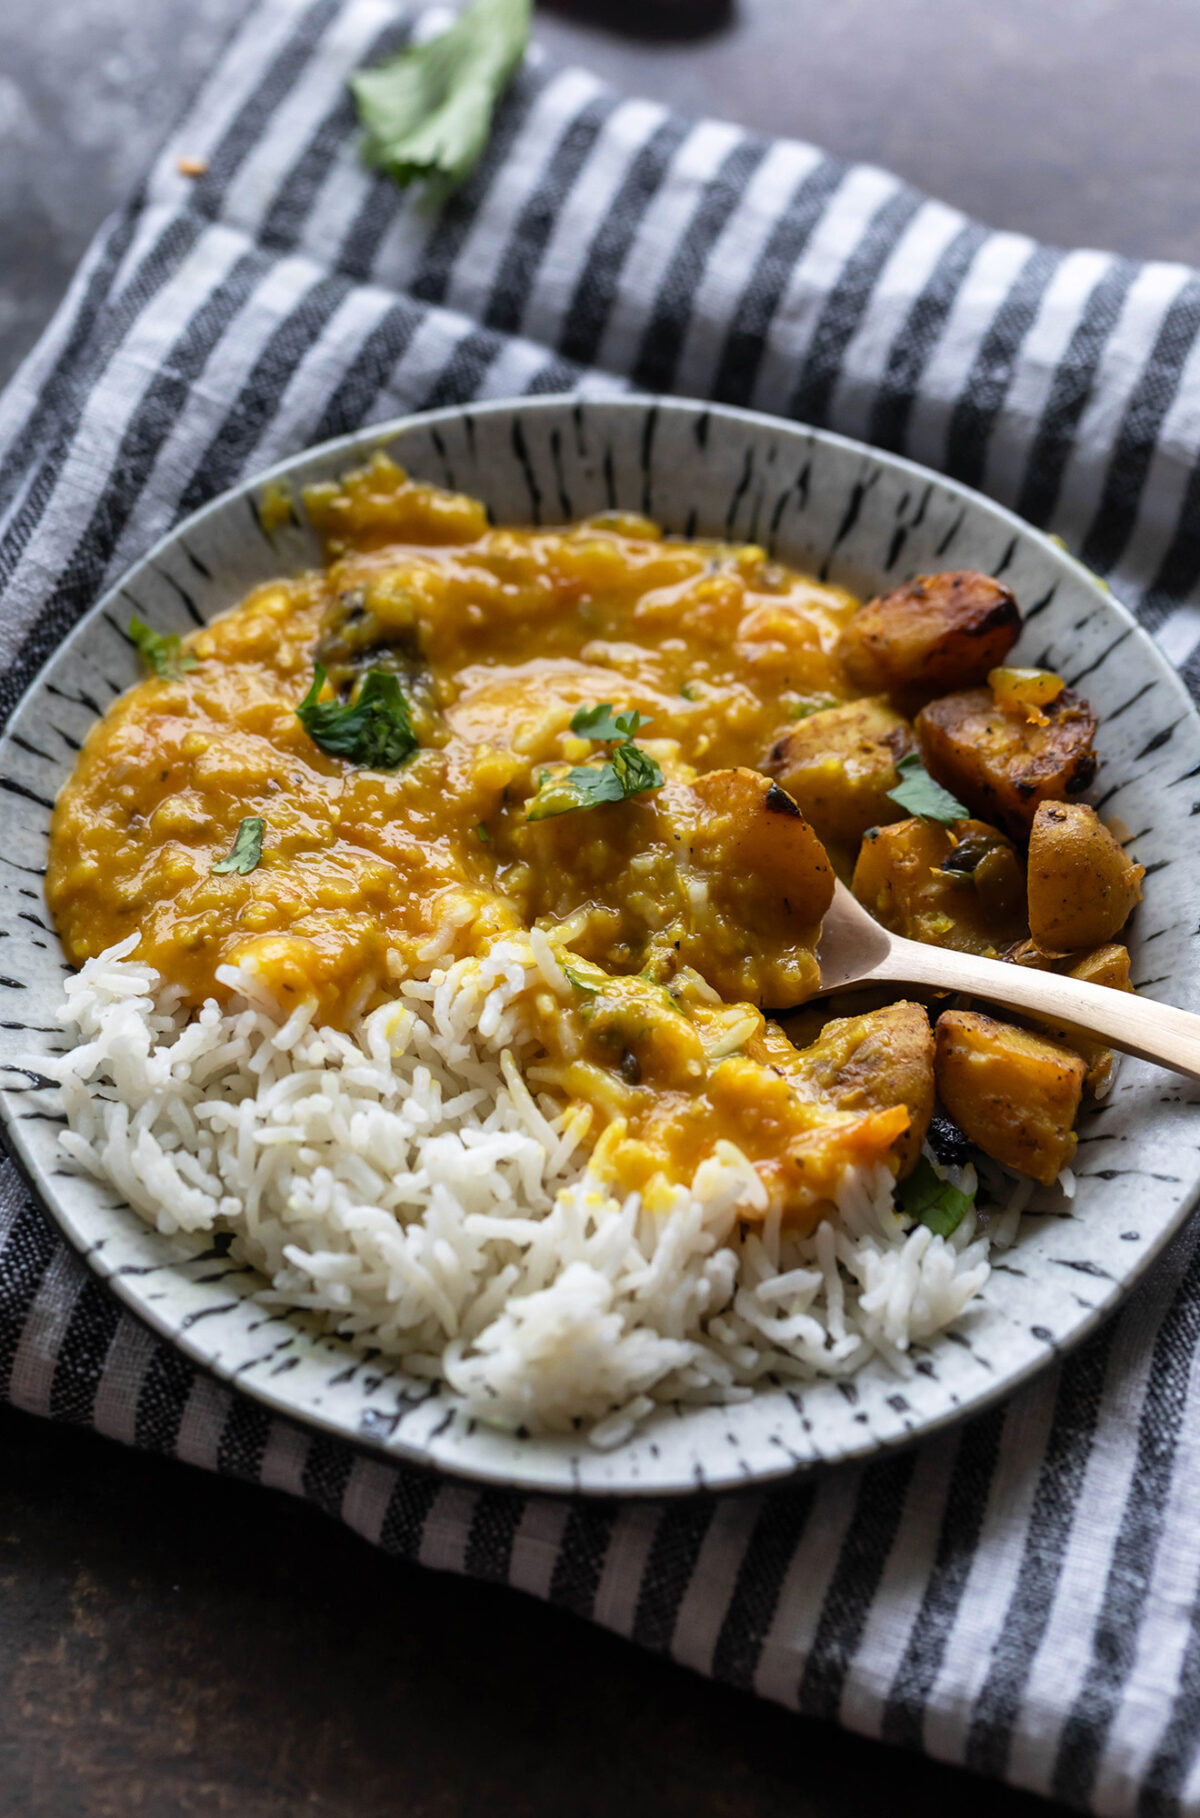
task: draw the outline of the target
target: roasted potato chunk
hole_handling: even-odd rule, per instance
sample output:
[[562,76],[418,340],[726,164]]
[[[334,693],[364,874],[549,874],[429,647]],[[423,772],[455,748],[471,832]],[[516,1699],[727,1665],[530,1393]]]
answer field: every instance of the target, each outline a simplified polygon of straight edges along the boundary
[[1130,956],[1126,947],[1118,943],[1108,943],[1085,955],[1069,968],[1069,976],[1122,991],[1133,991],[1130,974]]
[[[1114,1052],[1088,1032],[1070,1023],[1056,1027],[1047,1026],[1046,1033],[1070,1046],[1084,1059],[1088,1070],[1085,1079],[1085,1095],[1093,1099],[1103,1098],[1111,1084],[1114,1067]],[[1069,976],[1117,990],[1132,992],[1129,952],[1122,944],[1110,943],[1087,955],[1069,970]]]
[[[1033,966],[1118,990],[1132,991],[1129,953],[1123,945],[1110,943],[1080,957],[1045,954],[1031,941],[1003,957],[1019,964]],[[1056,1022],[1051,1018],[1031,1017],[1024,1019],[1052,1038],[1069,1046],[1084,1059],[1088,1069],[1084,1085],[1085,1096],[1094,1099],[1104,1096],[1111,1084],[1114,1062],[1112,1051],[1089,1032],[1071,1023]]]
[[1076,1149],[1075,1123],[1087,1070],[1084,1060],[1070,1049],[1043,1036],[967,1011],[946,1011],[937,1023],[935,1072],[938,1095],[959,1127],[985,1154],[1048,1185],[1070,1164]]
[[898,1147],[900,1179],[910,1173],[920,1154],[934,1106],[934,1037],[927,1013],[920,1004],[902,1001],[862,1015],[830,1020],[813,1043],[784,1061],[782,1040],[776,1035],[773,1047],[769,1027],[747,1045],[747,1053],[765,1063],[781,1065],[790,1083],[802,1094],[848,1111],[883,1110],[900,1103],[909,1111],[910,1125]]
[[990,669],[1002,663],[1018,637],[1021,621],[1015,595],[1001,583],[973,570],[920,576],[863,606],[843,632],[836,651],[850,679],[859,689],[897,694],[917,691],[930,695],[983,683]]
[[718,769],[695,778],[672,776],[659,788],[582,813],[567,813],[501,827],[497,850],[516,875],[525,915],[557,922],[583,912],[583,923],[571,945],[579,956],[615,973],[644,972],[664,982],[684,963],[695,968],[723,997],[784,1006],[805,1001],[820,984],[814,947],[834,889],[834,876],[823,847],[789,795],[756,770]]
[[825,842],[857,842],[867,827],[896,818],[902,812],[886,795],[900,783],[897,762],[916,747],[911,726],[882,699],[867,698],[823,710],[781,734],[761,768],[790,793]]
[[1044,800],[1064,800],[1082,793],[1094,779],[1097,763],[1093,745],[1097,721],[1088,704],[1067,688],[1044,708],[1044,724],[1032,721],[1023,713],[1000,709],[990,688],[975,688],[935,700],[920,711],[915,724],[923,759],[931,774],[983,819],[995,822],[1016,838],[1027,839],[1038,805]]
[[679,936],[678,953],[724,995],[782,1006],[803,1000],[819,987],[819,971],[814,952],[822,920],[833,898],[834,876],[822,844],[790,794],[755,770],[737,768],[710,772],[664,791],[666,819],[673,835],[684,903],[682,919],[672,927]]
[[1037,808],[1030,837],[1028,868],[1029,925],[1032,938],[1044,951],[1061,952],[1100,947],[1113,940],[1140,899],[1144,868],[1130,859],[1090,805],[1043,801]]
[[974,820],[956,822],[953,827],[914,818],[871,830],[863,841],[851,884],[855,895],[872,916],[891,932],[917,940],[981,954],[996,954],[1021,937],[1025,927],[1023,862],[1009,839],[996,829]]

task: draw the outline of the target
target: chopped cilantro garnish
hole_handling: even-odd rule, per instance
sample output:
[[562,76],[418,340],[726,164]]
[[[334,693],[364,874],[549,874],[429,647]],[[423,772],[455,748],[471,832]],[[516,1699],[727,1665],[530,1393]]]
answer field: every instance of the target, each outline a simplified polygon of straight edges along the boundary
[[656,761],[629,739],[613,747],[611,758],[612,767],[620,783],[623,796],[627,797],[659,788],[663,783],[662,771]]
[[579,708],[571,719],[571,730],[579,736],[600,741],[632,740],[639,730],[651,723],[636,711],[614,716],[612,703],[603,703],[597,706]]
[[135,616],[130,619],[128,634],[147,670],[164,679],[177,680],[183,673],[196,667],[197,659],[192,653],[183,649],[180,635],[176,633],[158,634]]
[[578,735],[606,743],[610,751],[603,764],[574,767],[556,779],[549,770],[540,773],[539,789],[527,808],[526,817],[530,822],[629,798],[661,787],[664,779],[658,763],[633,742],[637,732],[648,723],[636,710],[615,716],[611,702],[593,707],[580,707],[571,720],[571,730]]
[[899,1187],[897,1196],[901,1209],[918,1222],[927,1226],[937,1235],[948,1237],[955,1231],[974,1202],[974,1195],[963,1192],[938,1176],[927,1157],[921,1155],[913,1172]]
[[910,753],[900,760],[897,767],[901,780],[897,786],[887,792],[888,798],[914,816],[947,824],[968,818],[969,810],[930,776],[917,753]]
[[295,712],[311,738],[326,754],[343,757],[368,769],[395,770],[417,749],[418,742],[412,728],[408,706],[395,676],[379,669],[369,670],[352,703],[319,700],[327,671],[317,663],[311,688]]
[[492,837],[485,823],[481,822],[476,825],[476,834],[481,843],[488,844],[492,843]]
[[419,179],[435,179],[448,188],[462,181],[475,165],[487,144],[496,105],[525,52],[530,26],[531,0],[475,0],[447,30],[351,77],[350,85],[365,133],[363,157],[403,186]]
[[626,793],[610,761],[598,767],[590,766],[574,767],[556,779],[548,770],[541,773],[538,792],[527,807],[526,819],[531,822],[582,809],[591,809],[604,803],[622,801]]
[[230,853],[224,858],[214,863],[211,868],[214,874],[248,874],[256,868],[261,860],[264,828],[264,819],[260,817],[246,817],[241,822]]

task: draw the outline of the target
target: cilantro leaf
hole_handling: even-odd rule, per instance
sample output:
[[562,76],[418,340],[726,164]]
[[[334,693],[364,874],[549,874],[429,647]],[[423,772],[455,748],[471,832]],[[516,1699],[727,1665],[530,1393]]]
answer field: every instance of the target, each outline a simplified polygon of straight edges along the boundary
[[614,740],[621,736],[617,729],[612,702],[606,702],[592,707],[582,706],[577,709],[570,722],[571,731],[581,737],[599,740]]
[[538,792],[527,808],[526,820],[532,822],[580,809],[591,809],[604,803],[624,800],[626,793],[610,760],[599,767],[589,766],[575,767],[559,778],[553,778],[548,771],[542,773]]
[[230,853],[224,858],[214,863],[211,868],[213,874],[227,874],[234,873],[246,875],[253,871],[261,861],[264,826],[264,819],[260,817],[246,817],[241,822]]
[[350,85],[365,134],[363,157],[404,187],[417,179],[434,179],[449,189],[467,177],[486,147],[497,103],[524,55],[530,28],[531,0],[475,0],[447,30],[351,77]]
[[899,761],[897,768],[902,781],[887,793],[888,798],[912,815],[946,824],[969,818],[969,810],[930,776],[917,753],[910,753]]
[[192,653],[183,649],[179,633],[158,634],[133,615],[130,620],[128,634],[147,670],[164,679],[178,680],[184,672],[194,669],[197,665],[197,659]]
[[937,1175],[928,1158],[922,1155],[911,1175],[899,1185],[897,1197],[902,1210],[918,1222],[928,1226],[937,1236],[950,1237],[974,1203],[974,1195],[965,1193]]
[[660,768],[656,761],[631,741],[626,741],[614,747],[609,761],[620,785],[622,796],[627,797],[661,787],[664,779]]
[[652,722],[643,718],[637,710],[614,716],[613,704],[607,702],[593,707],[580,707],[572,717],[571,730],[579,736],[608,742],[633,739],[639,730]]
[[371,769],[396,770],[417,748],[418,742],[412,728],[408,706],[395,676],[379,669],[369,670],[352,703],[319,700],[326,678],[326,671],[318,662],[310,691],[296,709],[297,716],[317,746],[329,755],[345,757],[352,762]]
[[609,756],[603,764],[574,767],[556,779],[548,770],[541,773],[538,791],[526,809],[526,821],[537,821],[580,809],[588,809],[660,788],[664,781],[660,765],[632,741],[639,728],[649,723],[636,711],[614,716],[612,702],[592,707],[580,707],[572,717],[571,728],[576,734],[609,744]]

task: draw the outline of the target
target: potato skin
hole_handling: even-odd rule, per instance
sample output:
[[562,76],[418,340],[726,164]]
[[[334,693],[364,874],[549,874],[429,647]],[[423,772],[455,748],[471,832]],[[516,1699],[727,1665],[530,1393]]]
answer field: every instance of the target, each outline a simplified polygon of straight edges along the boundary
[[898,1146],[900,1161],[898,1178],[904,1178],[917,1163],[934,1108],[934,1035],[926,1011],[920,1004],[902,1001],[866,1014],[829,1021],[816,1041],[800,1053],[788,1076],[805,1096],[813,1095],[844,1110],[886,1109],[898,1103],[908,1108],[911,1125]]
[[688,856],[692,863],[745,881],[753,877],[760,893],[766,888],[773,903],[786,900],[788,914],[809,925],[820,924],[832,900],[835,878],[817,835],[790,794],[751,768],[742,767],[708,772],[695,778],[687,787],[703,811],[689,831]]
[[[951,828],[915,817],[871,830],[863,840],[852,880],[853,893],[874,918],[891,932],[913,939],[983,955],[995,955],[1022,937],[1025,929],[1023,862],[1007,836],[977,820],[958,821]],[[969,875],[942,869],[971,847],[987,854]]]
[[1126,947],[1119,943],[1107,943],[1085,955],[1069,968],[1068,976],[1123,991],[1132,991],[1130,955]]
[[990,1157],[1049,1186],[1074,1157],[1077,1141],[1073,1128],[1087,1070],[1085,1061],[1070,1049],[1044,1037],[969,1011],[946,1011],[937,1019],[935,1071],[939,1098],[964,1133]]
[[780,733],[761,768],[791,794],[824,842],[856,842],[868,827],[898,818],[904,812],[887,798],[887,791],[899,785],[898,761],[916,747],[911,725],[881,698],[866,698],[826,709]]
[[1144,868],[1130,859],[1090,805],[1043,801],[1037,808],[1031,829],[1028,868],[1029,922],[1032,939],[1046,952],[1066,952],[1103,946],[1117,936],[1140,897]]
[[707,772],[686,785],[667,785],[663,805],[677,840],[677,861],[685,883],[703,885],[697,904],[689,901],[679,951],[723,994],[779,1005],[801,1002],[819,987],[819,969],[813,952],[821,923],[832,900],[836,879],[820,840],[789,794],[757,771],[744,767]]
[[1047,800],[1061,801],[1083,793],[1095,776],[1097,760],[1093,745],[1097,722],[1089,704],[1067,688],[1045,708],[1043,725],[998,707],[989,688],[980,687],[944,696],[923,708],[914,723],[923,759],[930,773],[981,818],[996,823],[1017,839],[1027,839],[1039,804]]
[[899,1001],[845,1017],[827,1017],[802,1048],[793,1045],[800,1028],[823,1011],[824,1005],[786,1020],[786,1031],[770,1021],[745,1044],[748,1057],[779,1072],[800,1096],[850,1112],[885,1111],[901,1103],[909,1111],[909,1128],[896,1142],[900,1179],[916,1165],[934,1107],[934,1038],[927,1011],[917,1002]]
[[[1103,1097],[1111,1084],[1114,1062],[1112,1051],[1092,1034],[1070,1023],[1056,1023],[1050,1018],[1029,1018],[1050,1038],[1071,1048],[1083,1058],[1087,1067],[1084,1088],[1086,1098],[1095,1099]],[[1122,944],[1108,943],[1082,957],[1073,964],[1060,963],[1055,969],[1073,978],[1128,992],[1132,991],[1129,953]]]
[[977,571],[951,571],[918,577],[862,606],[843,632],[836,651],[853,685],[865,691],[906,694],[917,689],[928,695],[983,683],[990,669],[1002,664],[1020,634],[1021,618],[1014,594],[1003,584]]

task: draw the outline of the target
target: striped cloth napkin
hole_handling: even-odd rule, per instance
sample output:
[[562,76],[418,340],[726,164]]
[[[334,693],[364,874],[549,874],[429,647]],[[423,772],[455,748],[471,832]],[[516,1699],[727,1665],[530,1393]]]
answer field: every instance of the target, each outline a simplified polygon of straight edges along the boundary
[[[57,316],[0,404],[0,711],[6,713],[77,616],[157,535],[223,487],[304,445],[401,412],[492,395],[632,386],[710,396],[836,427],[949,471],[1052,527],[1135,606],[1170,657],[1200,684],[1200,276],[1177,266],[1055,251],[981,227],[880,171],[612,95],[585,73],[528,67],[504,106],[484,164],[441,214],[366,173],[358,162],[346,74],[402,40],[393,0],[260,0],[135,199],[98,237]],[[925,1447],[767,1495],[636,1505],[573,1505],[437,1483],[296,1430],[201,1375],[130,1319],[58,1240],[7,1163],[0,1184],[0,1391],[18,1406],[307,1497],[391,1553],[523,1588],[735,1685],[1105,1814],[1200,1813],[1200,1250],[1188,1233],[1102,1333],[1010,1403]],[[179,175],[179,156],[206,161],[201,178]]]

